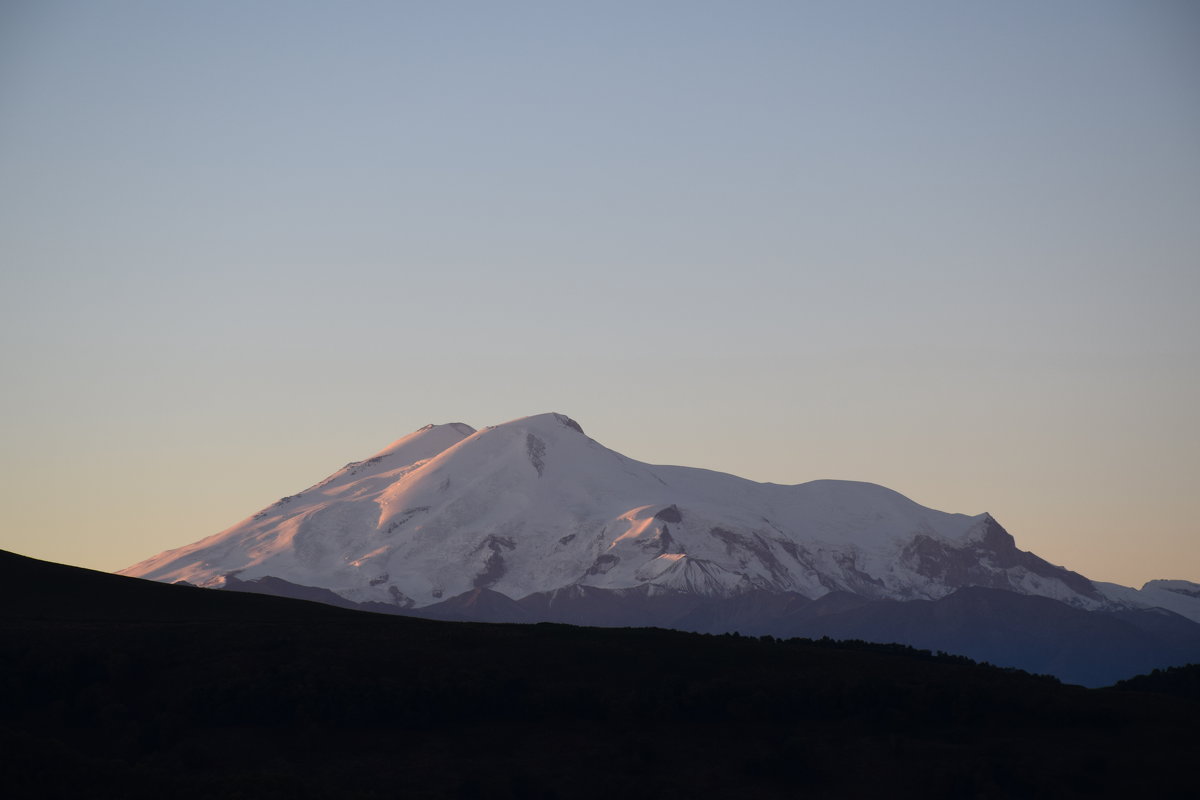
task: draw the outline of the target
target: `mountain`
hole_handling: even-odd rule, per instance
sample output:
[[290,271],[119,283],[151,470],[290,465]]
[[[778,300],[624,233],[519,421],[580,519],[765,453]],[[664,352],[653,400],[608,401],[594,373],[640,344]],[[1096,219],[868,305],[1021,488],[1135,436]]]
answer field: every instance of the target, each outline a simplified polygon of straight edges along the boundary
[[[1181,793],[1192,784],[1196,701],[1155,677],[1145,691],[1088,690],[1040,677],[895,645],[703,635],[666,630],[449,623],[357,612],[306,601],[149,582],[58,565],[0,552],[0,742],[0,783],[7,798],[125,797],[365,798],[404,797],[572,798],[733,796],[749,798],[811,797],[1099,797]],[[761,604],[783,614],[794,605],[766,592],[741,595],[745,612]],[[486,588],[463,597],[461,605],[515,602]]]
[[[589,438],[577,422],[561,414],[541,414],[478,430],[461,423],[427,426],[216,535],[128,567],[121,574],[162,581],[281,594],[437,618],[506,621],[546,620],[605,625],[646,624],[773,633],[817,630],[811,620],[796,628],[804,614],[820,615],[829,630],[869,638],[901,638],[902,631],[938,628],[933,622],[902,621],[928,607],[950,609],[961,589],[978,588],[1052,601],[1068,610],[1108,614],[1129,611],[1139,622],[1124,622],[1132,631],[1152,607],[1171,611],[1169,631],[1136,634],[1153,641],[1151,666],[1168,665],[1194,649],[1200,659],[1200,586],[1186,581],[1157,581],[1140,590],[1097,582],[1017,548],[1013,538],[990,514],[953,514],[926,508],[884,487],[861,482],[822,480],[792,486],[758,483],[710,470],[640,463]],[[950,612],[933,612],[943,634],[917,637],[928,646],[969,640],[950,634]],[[1032,669],[1058,663],[1055,657],[1029,660],[1027,647],[1013,664]]]

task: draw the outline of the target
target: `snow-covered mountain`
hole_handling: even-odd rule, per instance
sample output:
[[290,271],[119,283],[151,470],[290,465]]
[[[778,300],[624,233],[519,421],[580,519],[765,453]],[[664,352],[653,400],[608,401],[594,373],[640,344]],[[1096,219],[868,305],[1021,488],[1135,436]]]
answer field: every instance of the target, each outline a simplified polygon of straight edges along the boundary
[[703,469],[649,465],[628,458],[587,437],[578,423],[561,414],[541,414],[478,430],[461,423],[426,426],[365,460],[353,462],[309,489],[282,499],[227,530],[196,543],[161,554],[121,571],[125,575],[205,586],[247,586],[263,578],[331,591],[348,601],[415,611],[484,589],[514,600],[605,592],[732,598],[766,593],[798,595],[811,600],[847,594],[871,600],[938,600],[961,588],[975,586],[1049,598],[1086,611],[1159,606],[1200,622],[1200,586],[1186,581],[1156,581],[1142,590],[1098,583],[1016,548],[1012,537],[988,514],[969,516],[928,509],[884,487],[860,482],[825,480],[790,486],[758,483]]

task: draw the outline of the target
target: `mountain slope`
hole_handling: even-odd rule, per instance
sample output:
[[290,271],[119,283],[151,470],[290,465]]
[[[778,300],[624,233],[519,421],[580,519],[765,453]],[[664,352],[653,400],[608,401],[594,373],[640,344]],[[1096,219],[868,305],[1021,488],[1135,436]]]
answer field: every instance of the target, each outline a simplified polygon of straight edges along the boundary
[[937,599],[963,586],[986,586],[1057,599],[1080,608],[1104,608],[1116,602],[1083,577],[1016,548],[1011,536],[989,515],[952,514],[926,508],[884,487],[859,482],[823,480],[792,486],[758,483],[707,470],[644,464],[620,455],[587,437],[577,423],[561,414],[543,414],[476,431],[462,424],[428,426],[362,462],[354,462],[306,491],[283,499],[220,534],[126,568],[125,575],[219,587],[230,574],[242,582],[268,576],[330,590],[351,601],[386,603],[400,609],[425,607],[482,587],[515,599],[569,587],[685,593],[724,598],[754,591],[791,592],[813,599],[838,590],[874,599]]
[[165,585],[143,580],[134,580],[96,571],[39,560],[0,550],[0,620],[68,620],[84,622],[114,620],[152,623],[177,620],[204,621],[238,618],[244,621],[272,621],[311,618],[345,619],[348,613],[320,602],[295,602],[275,596],[247,597],[240,593],[213,592],[189,586]]

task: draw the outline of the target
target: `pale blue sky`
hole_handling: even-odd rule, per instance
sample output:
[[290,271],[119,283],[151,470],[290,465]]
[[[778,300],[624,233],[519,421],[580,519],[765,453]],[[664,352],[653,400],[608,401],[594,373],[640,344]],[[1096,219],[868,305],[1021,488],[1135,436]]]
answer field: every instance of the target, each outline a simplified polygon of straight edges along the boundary
[[552,409],[573,415],[600,441],[641,460],[706,466],[783,484],[828,477],[878,481],[937,509],[994,513],[1024,547],[1095,578],[1135,584],[1154,577],[1200,578],[1200,312],[1200,11],[1193,2],[170,3],[37,1],[0,4],[0,364],[4,377],[0,548],[110,570],[214,532],[429,421],[485,425]]

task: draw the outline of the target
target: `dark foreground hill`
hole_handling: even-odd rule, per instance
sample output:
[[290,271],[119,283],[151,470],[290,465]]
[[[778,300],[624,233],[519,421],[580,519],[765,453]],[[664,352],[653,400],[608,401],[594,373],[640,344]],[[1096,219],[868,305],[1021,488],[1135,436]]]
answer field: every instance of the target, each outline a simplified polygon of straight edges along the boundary
[[1200,706],[1179,696],[1081,689],[1049,679],[896,646],[700,635],[653,629],[593,629],[554,625],[493,625],[439,622],[362,613],[280,598],[161,585],[0,554],[0,791],[7,797],[488,797],[840,797],[879,794],[920,797],[1124,797],[1186,786],[1197,742],[1193,721]]

